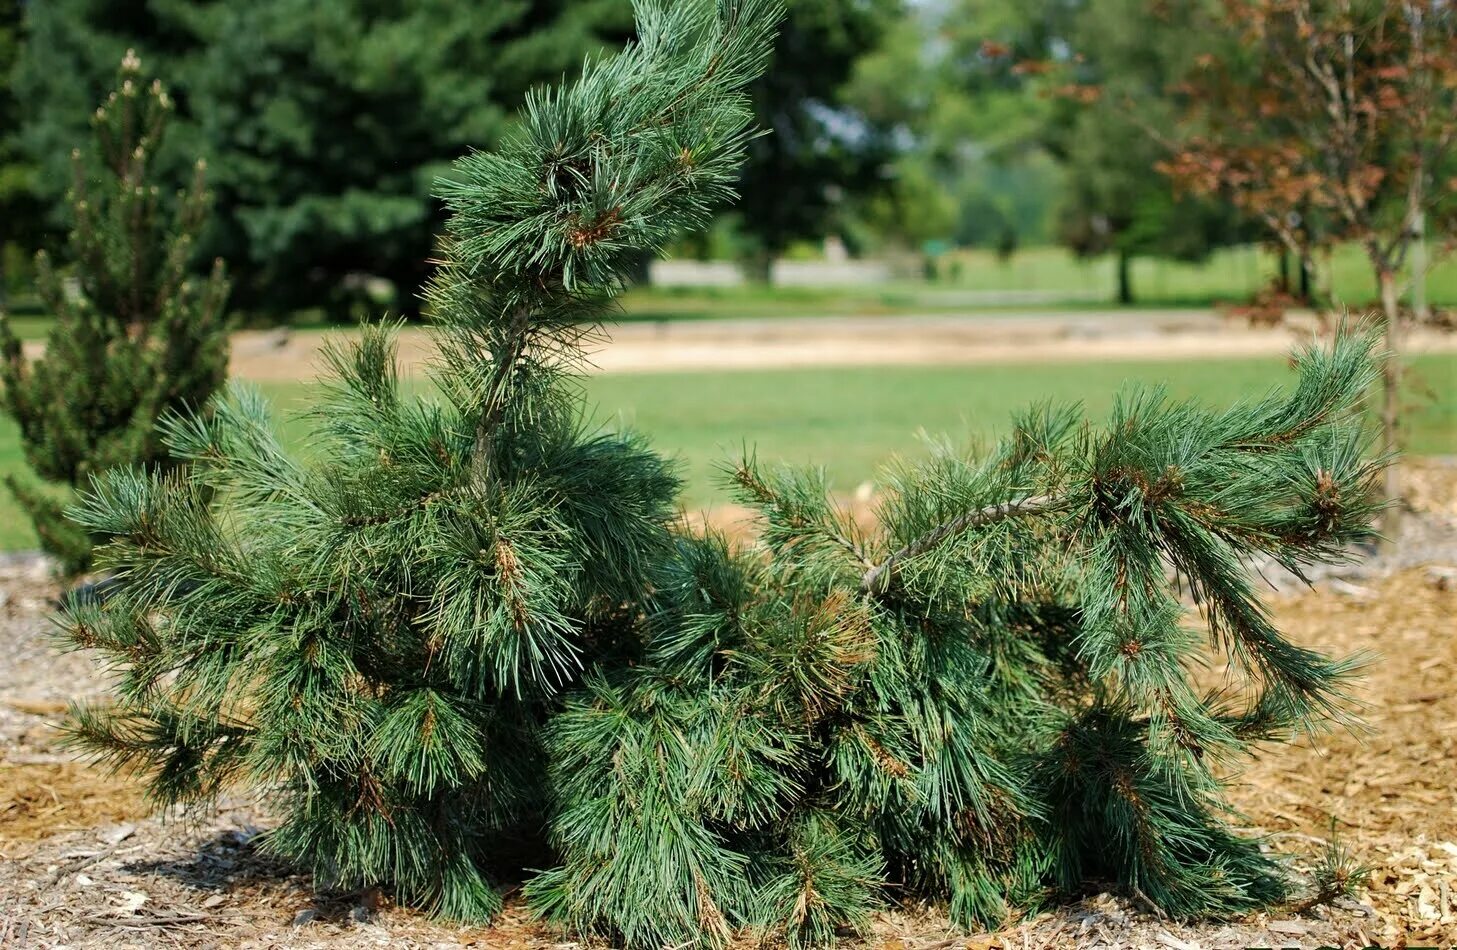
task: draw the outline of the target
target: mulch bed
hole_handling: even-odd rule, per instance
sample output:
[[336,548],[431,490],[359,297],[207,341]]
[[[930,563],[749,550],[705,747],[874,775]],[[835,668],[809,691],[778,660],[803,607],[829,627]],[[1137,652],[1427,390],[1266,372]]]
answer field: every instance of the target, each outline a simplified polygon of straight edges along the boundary
[[[1328,732],[1258,756],[1241,774],[1232,796],[1248,821],[1305,881],[1333,832],[1372,873],[1356,896],[1325,905],[1294,904],[1234,922],[1190,924],[1167,920],[1136,903],[1101,893],[996,934],[960,935],[933,909],[901,906],[878,915],[873,932],[846,944],[887,950],[1100,947],[1136,950],[1230,950],[1247,947],[1457,946],[1457,691],[1457,465],[1427,463],[1411,473],[1413,507],[1400,544],[1363,564],[1323,571],[1312,590],[1283,584],[1273,601],[1278,623],[1298,642],[1339,654],[1377,653],[1358,689],[1365,727]],[[88,657],[57,653],[45,620],[55,593],[42,562],[14,557],[0,562],[0,797],[0,947],[573,947],[575,940],[537,925],[515,897],[498,923],[482,930],[446,926],[367,894],[315,894],[309,879],[257,852],[254,836],[271,822],[266,807],[243,798],[228,799],[214,809],[163,817],[151,815],[135,784],[75,762],[57,743],[56,723],[69,699],[98,695],[104,685]]]

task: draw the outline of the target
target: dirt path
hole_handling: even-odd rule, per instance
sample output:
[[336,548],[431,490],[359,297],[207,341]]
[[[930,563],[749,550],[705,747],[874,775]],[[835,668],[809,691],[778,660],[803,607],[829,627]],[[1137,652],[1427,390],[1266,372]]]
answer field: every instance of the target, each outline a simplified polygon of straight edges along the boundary
[[[1325,571],[1313,590],[1286,591],[1273,599],[1277,623],[1298,642],[1341,655],[1368,650],[1378,654],[1361,685],[1367,730],[1324,734],[1258,757],[1233,789],[1235,804],[1300,876],[1308,873],[1335,821],[1346,846],[1374,871],[1358,898],[1306,909],[1290,907],[1232,922],[1188,925],[1161,919],[1121,899],[1101,894],[997,934],[959,935],[940,916],[923,908],[892,908],[877,916],[873,933],[851,945],[882,950],[1125,948],[1129,950],[1229,950],[1248,947],[1448,946],[1457,943],[1457,690],[1457,636],[1457,465],[1418,466],[1410,475],[1415,514],[1395,555],[1370,563]],[[0,665],[0,947],[72,947],[580,947],[573,939],[535,925],[514,896],[503,919],[486,930],[449,927],[388,904],[371,912],[357,906],[358,895],[315,895],[310,880],[258,853],[254,837],[273,820],[264,804],[243,799],[164,820],[151,815],[133,783],[76,763],[58,744],[57,723],[68,700],[102,695],[105,685],[88,657],[56,653],[45,620],[54,592],[42,563],[21,557],[0,560],[0,621],[6,661]]]
[[[1174,360],[1285,355],[1306,331],[1256,330],[1228,324],[1212,310],[1146,312],[1110,311],[1037,314],[988,313],[971,316],[824,317],[742,320],[631,322],[611,327],[611,342],[596,349],[591,358],[598,372],[634,372],[755,369],[822,366],[939,365],[1106,360]],[[259,381],[289,381],[314,377],[326,334],[253,331],[235,335],[232,368],[234,375]],[[409,327],[399,337],[403,373],[418,374],[434,352],[426,331]],[[1457,334],[1413,333],[1410,352],[1457,352]]]
[[[1206,309],[1154,311],[1098,310],[1034,313],[983,311],[969,316],[917,315],[625,322],[610,327],[610,340],[591,349],[592,371],[615,373],[792,368],[825,366],[958,365],[1092,361],[1179,360],[1285,355],[1313,331],[1315,318],[1296,315],[1293,328],[1251,329]],[[325,341],[353,332],[345,329],[331,332],[243,331],[233,335],[232,375],[261,382],[290,382],[317,376]],[[436,352],[426,330],[410,326],[399,333],[400,369],[405,376],[419,375]],[[1409,353],[1457,352],[1457,334],[1424,331],[1410,334]],[[43,343],[27,343],[26,354],[33,358],[43,353]]]

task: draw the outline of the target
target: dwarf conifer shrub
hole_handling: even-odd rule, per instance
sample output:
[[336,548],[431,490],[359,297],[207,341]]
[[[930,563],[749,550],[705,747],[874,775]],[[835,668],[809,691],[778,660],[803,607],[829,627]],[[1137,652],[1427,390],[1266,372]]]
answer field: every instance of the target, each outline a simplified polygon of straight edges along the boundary
[[[592,426],[570,381],[631,258],[705,222],[729,190],[749,132],[742,86],[761,69],[777,12],[771,0],[641,4],[638,43],[588,67],[580,82],[532,97],[518,135],[499,152],[463,158],[445,195],[453,210],[447,260],[430,293],[441,351],[437,398],[406,398],[398,382],[388,327],[334,350],[307,465],[284,453],[257,394],[235,387],[204,416],[171,415],[163,427],[182,472],[109,471],[73,513],[85,529],[116,538],[101,554],[120,581],[110,600],[68,608],[69,637],[106,655],[119,673],[114,704],[75,710],[74,738],[100,759],[142,771],[159,803],[203,802],[235,784],[268,791],[281,816],[266,844],[337,887],[391,886],[398,898],[453,918],[486,920],[500,905],[491,877],[500,855],[531,844],[527,898],[546,919],[634,947],[722,943],[745,933],[800,944],[825,943],[895,895],[941,899],[964,925],[992,924],[1091,886],[1123,888],[1176,915],[1232,914],[1279,898],[1284,878],[1253,840],[1233,832],[1224,790],[1229,767],[1253,747],[1340,716],[1340,684],[1355,668],[1290,643],[1272,625],[1251,581],[1250,558],[1266,555],[1295,570],[1369,537],[1374,477],[1355,408],[1373,377],[1370,337],[1349,334],[1300,356],[1297,387],[1215,413],[1152,391],[1129,391],[1103,425],[1051,406],[1027,413],[999,445],[895,467],[871,531],[831,503],[822,475],[741,463],[727,473],[736,493],[763,515],[756,545],[680,529],[673,468],[638,439]],[[1196,677],[1201,661],[1224,665],[1225,677]]]
[[229,289],[220,261],[202,280],[191,273],[196,244],[211,206],[201,161],[189,186],[169,208],[151,172],[174,104],[159,80],[146,83],[139,60],[130,52],[122,63],[116,89],[93,115],[94,153],[73,152],[74,178],[68,201],[72,221],[67,248],[74,266],[58,269],[44,251],[37,257],[38,291],[53,322],[43,358],[29,362],[4,311],[0,309],[0,402],[18,424],[27,461],[36,475],[54,489],[9,476],[7,484],[31,520],[42,544],[66,573],[79,573],[89,567],[93,539],[65,517],[65,499],[73,488],[85,488],[92,477],[118,466],[170,464],[156,423],[167,410],[201,408],[226,379],[228,352],[224,307]]
[[739,551],[715,536],[685,538],[657,593],[642,663],[598,665],[547,728],[552,838],[563,864],[529,882],[529,895],[551,919],[646,947],[732,934],[745,927],[779,934],[793,943],[825,943],[892,894],[938,898],[961,925],[987,928],[1091,886],[1117,888],[1178,917],[1231,915],[1281,899],[1287,879],[1253,839],[1233,833],[1223,784],[1251,749],[1342,717],[1341,687],[1358,661],[1331,659],[1284,639],[1257,596],[1249,560],[1265,556],[1294,571],[1369,539],[1381,464],[1362,453],[1365,436],[1354,408],[1374,378],[1370,336],[1350,336],[1299,355],[1299,385],[1216,413],[1145,389],[1125,392],[1108,422],[1094,428],[1069,409],[1030,411],[999,444],[979,453],[940,448],[928,460],[896,466],[870,532],[831,501],[820,473],[763,470],[750,458],[728,474],[738,498],[761,514],[759,544]]
[[268,844],[338,887],[391,883],[402,899],[460,919],[487,919],[500,903],[484,872],[497,849],[540,826],[546,797],[542,728],[587,667],[637,654],[658,574],[674,559],[678,482],[669,463],[632,436],[602,432],[585,418],[572,378],[626,267],[683,230],[701,228],[729,192],[749,134],[750,112],[740,90],[762,68],[776,16],[770,0],[726,2],[650,3],[640,9],[638,42],[620,55],[590,64],[578,83],[531,97],[518,132],[500,152],[465,157],[444,194],[453,214],[444,263],[429,292],[440,351],[437,400],[408,399],[400,390],[389,327],[368,328],[357,343],[330,351],[333,372],[313,413],[310,465],[284,452],[259,394],[235,385],[203,415],[174,414],[161,426],[169,453],[190,463],[172,474],[129,468],[106,473],[73,513],[84,530],[116,539],[101,552],[121,591],[101,605],[74,604],[65,622],[75,643],[107,653],[121,671],[114,704],[76,711],[74,730],[82,745],[116,764],[144,769],[154,798],[165,805],[205,800],[234,783],[269,790],[283,817]]

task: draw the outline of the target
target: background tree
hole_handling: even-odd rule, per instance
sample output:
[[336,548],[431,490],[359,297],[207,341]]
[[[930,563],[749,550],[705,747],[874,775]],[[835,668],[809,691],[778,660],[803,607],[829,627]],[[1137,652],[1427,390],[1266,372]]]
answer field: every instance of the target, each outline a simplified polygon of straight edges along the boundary
[[36,246],[43,230],[41,204],[35,193],[34,168],[21,151],[16,132],[21,111],[11,80],[21,43],[22,4],[17,0],[0,0],[0,311],[5,309],[13,278],[8,267],[13,254],[19,253],[20,248]]
[[[1427,225],[1446,232],[1457,220],[1457,203],[1442,176],[1451,174],[1452,145],[1457,133],[1457,12],[1444,2],[1359,0],[1319,3],[1310,0],[1228,0],[1206,27],[1238,41],[1226,58],[1205,58],[1187,80],[1190,110],[1179,149],[1162,167],[1182,186],[1197,193],[1224,196],[1257,218],[1304,263],[1323,242],[1350,241],[1362,247],[1375,276],[1386,326],[1382,417],[1383,447],[1394,454],[1400,447],[1402,352],[1407,317],[1399,305],[1402,275],[1414,246]],[[1388,469],[1387,497],[1400,498],[1399,469]],[[1396,531],[1399,507],[1388,512],[1387,533]]]
[[[1017,82],[1001,82],[980,64],[968,65],[962,45],[967,27],[949,9],[933,4],[915,4],[896,23],[879,47],[859,60],[846,96],[869,121],[887,130],[894,149],[886,164],[887,184],[856,210],[870,239],[896,241],[914,247],[934,242],[994,248],[1013,232],[1021,243],[1042,244],[1051,242],[1052,209],[1062,189],[1062,176],[1034,135],[1046,103],[1027,97]],[[980,16],[977,26],[995,31],[997,26],[988,16]]]
[[976,124],[985,132],[971,135],[1013,160],[1038,153],[1053,157],[1062,170],[1054,231],[1058,241],[1084,257],[1108,253],[1117,255],[1117,298],[1124,304],[1134,299],[1130,263],[1138,255],[1200,260],[1219,247],[1245,240],[1250,234],[1226,203],[1178,196],[1152,171],[1164,152],[1147,130],[1172,128],[1176,114],[1169,95],[1210,41],[1190,25],[1198,21],[1198,4],[1163,4],[1151,15],[1146,0],[959,0],[949,7],[939,34],[951,73],[968,92],[974,110],[986,113]]
[[351,0],[322,4],[299,0],[264,0],[246,5],[218,0],[117,5],[96,0],[61,0],[28,6],[30,37],[16,80],[25,105],[23,137],[30,154],[45,163],[42,182],[49,197],[63,189],[67,173],[52,156],[67,154],[81,132],[73,118],[100,95],[107,78],[96,64],[116,61],[122,50],[133,46],[175,78],[180,109],[170,152],[158,158],[157,173],[163,182],[186,182],[188,155],[209,158],[217,208],[203,242],[207,252],[229,259],[237,280],[236,307],[273,316],[320,306],[338,318],[353,317],[361,304],[415,311],[444,212],[430,197],[432,183],[466,147],[497,144],[529,87],[578,70],[584,56],[627,36],[631,14],[624,0],[524,0],[464,6],[451,0]]
[[[320,307],[339,320],[384,307],[413,313],[445,215],[429,197],[431,184],[464,149],[499,144],[528,88],[577,71],[586,55],[621,44],[632,33],[630,0],[517,0],[464,7],[454,0],[351,0],[322,4],[301,0],[152,2],[119,5],[98,0],[57,0],[27,7],[29,40],[17,72],[25,152],[39,164],[38,188],[46,201],[58,200],[68,175],[61,160],[83,132],[72,118],[102,94],[108,77],[99,67],[133,46],[173,78],[180,109],[171,151],[157,159],[160,181],[185,183],[189,155],[209,158],[217,206],[203,246],[230,262],[236,282],[235,307],[267,317]],[[756,84],[753,94],[758,121],[776,134],[756,141],[740,187],[746,201],[738,224],[760,266],[795,240],[816,240],[843,227],[841,208],[880,189],[887,150],[882,130],[856,112],[843,90],[857,60],[877,45],[901,12],[901,0],[796,0],[775,48],[779,66]]]
[[773,65],[751,90],[758,125],[773,133],[754,140],[739,186],[741,228],[752,240],[757,273],[767,278],[768,263],[794,241],[819,239],[843,227],[840,210],[847,201],[875,194],[884,184],[882,169],[890,154],[885,131],[853,107],[846,87],[858,60],[880,44],[903,11],[902,0],[789,0],[787,16],[775,43]]
[[[139,60],[129,52],[122,63],[116,91],[92,114],[96,153],[73,151],[72,224],[67,248],[75,268],[59,270],[44,251],[37,258],[40,296],[54,321],[43,358],[29,362],[7,316],[0,311],[0,370],[5,409],[17,420],[28,463],[41,479],[71,488],[85,488],[91,479],[119,466],[156,466],[169,461],[155,424],[166,411],[203,405],[226,377],[228,347],[223,309],[228,289],[219,260],[205,281],[190,276],[196,240],[205,223],[209,202],[199,161],[191,188],[180,198],[175,217],[164,209],[160,189],[148,175],[174,104],[159,82],[146,83]],[[42,544],[69,574],[84,571],[90,563],[91,538],[63,516],[65,496],[11,477],[8,486],[31,518]]]

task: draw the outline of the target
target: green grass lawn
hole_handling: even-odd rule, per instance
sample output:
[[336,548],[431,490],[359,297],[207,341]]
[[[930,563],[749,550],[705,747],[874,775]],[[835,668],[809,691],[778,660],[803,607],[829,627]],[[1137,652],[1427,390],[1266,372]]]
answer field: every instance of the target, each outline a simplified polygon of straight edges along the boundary
[[[1107,411],[1118,388],[1130,381],[1165,384],[1173,394],[1224,406],[1290,380],[1290,373],[1281,359],[1242,359],[1165,363],[1150,362],[946,367],[843,368],[738,372],[611,375],[589,378],[584,385],[597,416],[609,425],[627,425],[647,434],[661,451],[679,458],[687,485],[686,502],[692,507],[707,506],[726,497],[714,478],[717,465],[736,456],[746,444],[756,448],[761,460],[825,465],[836,489],[851,492],[891,456],[922,452],[921,433],[950,435],[958,439],[984,438],[1005,430],[1010,414],[1037,400],[1081,400],[1096,419]],[[1439,355],[1413,359],[1409,446],[1414,454],[1457,453],[1457,355]],[[21,549],[35,545],[29,527],[7,497],[0,497],[0,549]],[[0,473],[18,472],[24,465],[12,422],[0,420]],[[308,383],[265,386],[282,413],[306,407],[312,387]],[[303,444],[307,424],[294,418],[285,422],[285,435],[292,444]]]
[[[623,296],[624,319],[702,319],[797,315],[872,315],[906,313],[971,312],[981,309],[1061,310],[1112,307],[1116,291],[1116,262],[1111,256],[1082,261],[1060,247],[1033,247],[1000,262],[990,251],[971,250],[951,252],[942,262],[942,280],[901,280],[861,287],[819,288],[748,286],[725,288],[637,288]],[[1198,264],[1141,257],[1132,262],[1132,282],[1138,307],[1202,306],[1246,300],[1271,280],[1279,268],[1276,256],[1253,246],[1222,249]],[[1337,248],[1329,262],[1332,294],[1340,304],[1358,309],[1372,304],[1378,293],[1363,252],[1354,245]],[[1457,306],[1457,258],[1449,258],[1428,272],[1428,300],[1438,306]],[[1036,303],[996,300],[997,292],[1046,294]]]

